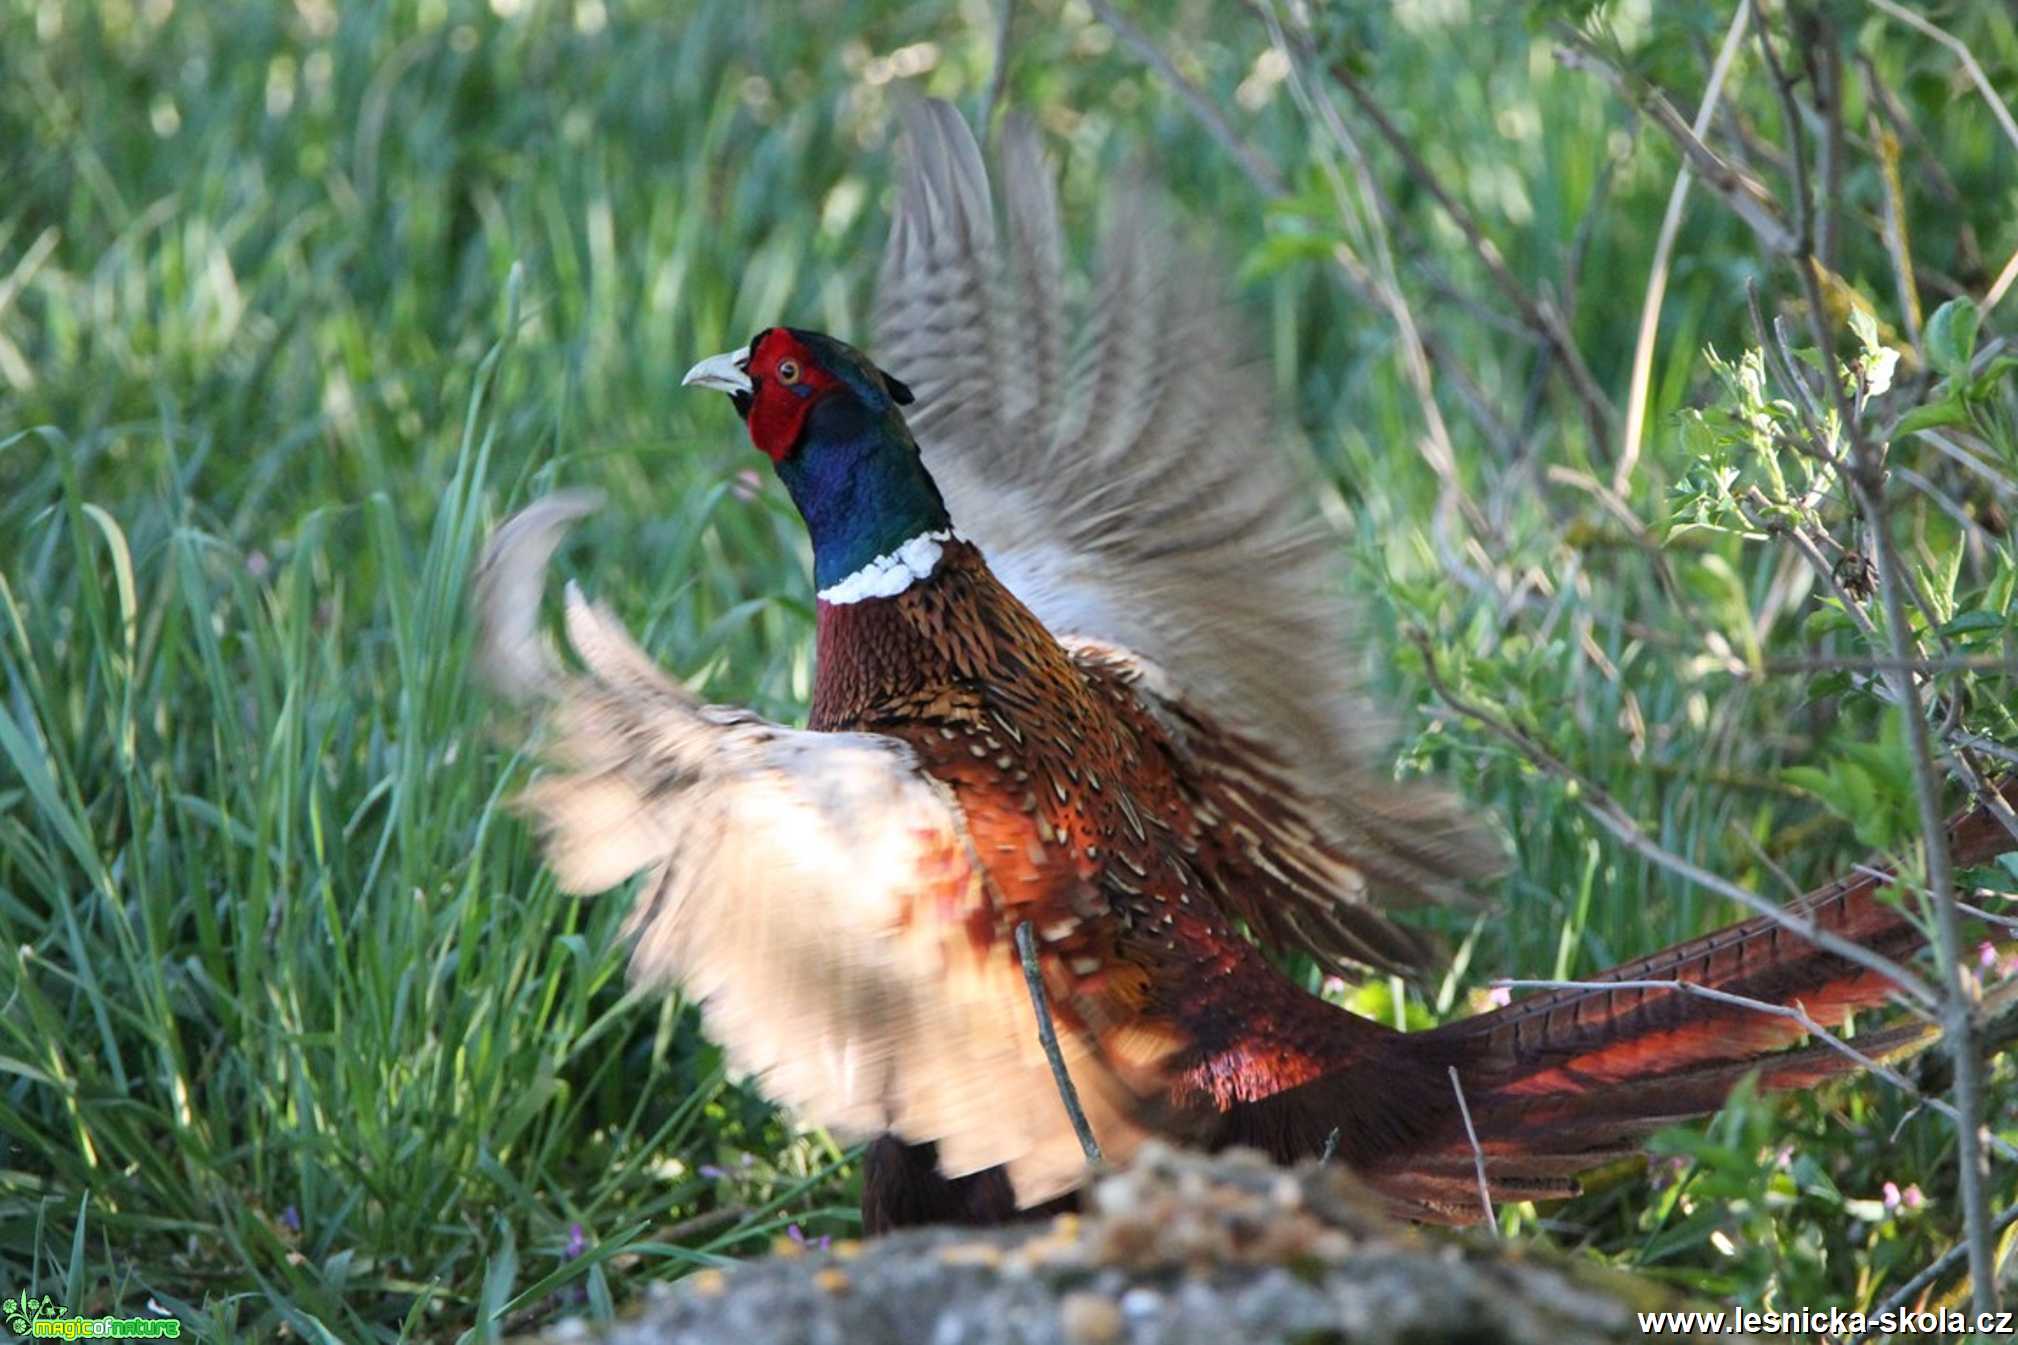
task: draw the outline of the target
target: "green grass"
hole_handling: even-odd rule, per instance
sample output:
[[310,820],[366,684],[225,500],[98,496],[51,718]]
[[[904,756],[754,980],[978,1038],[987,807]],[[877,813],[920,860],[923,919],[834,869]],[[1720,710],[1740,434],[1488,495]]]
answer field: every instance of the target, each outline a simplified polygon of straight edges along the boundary
[[[773,482],[751,499],[735,478],[756,462],[717,400],[679,393],[687,363],[777,319],[857,333],[884,220],[891,106],[913,86],[977,104],[993,55],[986,7],[863,3],[743,6],[429,0],[327,3],[0,0],[0,757],[0,1284],[95,1313],[158,1301],[208,1339],[486,1339],[566,1306],[604,1314],[642,1281],[761,1250],[788,1225],[845,1233],[852,1217],[844,1154],[733,1084],[681,1005],[626,995],[615,931],[623,901],[560,898],[505,803],[527,770],[510,720],[471,686],[462,593],[489,524],[557,483],[600,485],[614,501],[568,559],[670,665],[717,696],[790,717],[809,691],[810,597],[801,531]],[[1712,926],[1733,913],[1605,839],[1566,791],[1465,726],[1429,713],[1410,629],[1428,630],[1447,675],[1534,725],[1674,850],[1768,892],[1777,882],[1746,837],[1804,882],[1828,875],[1861,848],[1781,772],[1876,735],[1877,709],[1816,679],[1734,680],[1699,656],[1769,606],[1770,654],[1845,651],[1808,628],[1781,550],[1719,533],[1671,545],[1672,589],[1589,497],[1541,473],[1598,461],[1555,381],[1509,460],[1445,397],[1468,487],[1497,510],[1489,567],[1516,604],[1452,583],[1434,545],[1420,419],[1384,318],[1346,295],[1313,250],[1266,241],[1339,229],[1305,123],[1282,90],[1236,118],[1296,187],[1270,211],[1164,88],[1070,4],[1029,3],[1010,89],[1048,128],[1075,233],[1090,236],[1104,179],[1146,148],[1194,226],[1237,268],[1285,401],[1353,520],[1351,581],[1367,611],[1369,673],[1402,710],[1405,768],[1440,772],[1507,822],[1515,862],[1441,1007],[1455,1013],[1490,975],[1578,974]],[[1644,273],[1675,159],[1523,22],[1419,4],[1341,35],[1438,171],[1480,214],[1523,283],[1560,289],[1596,186],[1616,162],[1582,261],[1573,329],[1600,382],[1621,398]],[[1954,1240],[1951,1142],[1939,1120],[1867,1085],[1725,1116],[1682,1183],[1626,1182],[1549,1215],[1599,1255],[1747,1302],[1868,1301]],[[1737,224],[1699,200],[1677,256],[1635,513],[1662,521],[1706,452],[1677,414],[1717,396],[1701,351],[1744,347],[1743,280],[1788,289]],[[1916,181],[1915,255],[1979,294],[1964,226],[1993,270],[2018,242],[2018,160],[1930,44],[1876,28],[1857,34],[1913,108],[1966,204],[1946,210]],[[1488,295],[1477,261],[1384,155],[1405,285],[1490,401],[1519,420],[1537,351],[1444,291]],[[1262,30],[1192,8],[1156,26],[1229,107],[1266,44]],[[1651,76],[1692,92],[1725,13],[1620,21]],[[2002,614],[2003,542],[1949,581],[1960,605]],[[1985,6],[1966,32],[2009,94],[2018,34]],[[1884,252],[1860,230],[1842,269],[1889,313]],[[1984,677],[1971,725],[2011,742],[2010,681]],[[1909,519],[1930,576],[1960,545],[1940,512]],[[1926,1188],[1925,1210],[1872,1210],[1884,1180]],[[1873,176],[1847,179],[1853,221],[1882,200]],[[2011,452],[2009,398],[1988,408],[1990,441]],[[1777,126],[1763,87],[1745,89],[1746,116]],[[1752,1161],[1787,1144],[1801,1153],[1785,1170]]]

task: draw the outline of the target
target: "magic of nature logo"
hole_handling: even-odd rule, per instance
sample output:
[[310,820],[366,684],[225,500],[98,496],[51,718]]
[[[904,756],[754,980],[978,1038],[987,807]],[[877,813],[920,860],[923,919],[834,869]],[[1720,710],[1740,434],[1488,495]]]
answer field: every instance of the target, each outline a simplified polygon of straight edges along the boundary
[[72,1315],[50,1295],[37,1297],[24,1293],[6,1299],[0,1306],[0,1318],[15,1335],[45,1340],[181,1338],[181,1322],[174,1318],[107,1317],[87,1318]]

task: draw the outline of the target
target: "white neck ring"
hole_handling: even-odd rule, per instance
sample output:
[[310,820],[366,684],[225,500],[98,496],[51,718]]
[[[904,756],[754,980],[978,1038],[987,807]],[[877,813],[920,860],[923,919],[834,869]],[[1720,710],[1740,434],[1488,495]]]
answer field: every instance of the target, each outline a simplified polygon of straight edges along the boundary
[[904,592],[916,582],[929,577],[935,570],[942,556],[943,544],[958,537],[952,528],[922,533],[908,540],[890,553],[879,556],[842,580],[817,594],[819,600],[831,604],[851,604],[868,599],[893,597]]

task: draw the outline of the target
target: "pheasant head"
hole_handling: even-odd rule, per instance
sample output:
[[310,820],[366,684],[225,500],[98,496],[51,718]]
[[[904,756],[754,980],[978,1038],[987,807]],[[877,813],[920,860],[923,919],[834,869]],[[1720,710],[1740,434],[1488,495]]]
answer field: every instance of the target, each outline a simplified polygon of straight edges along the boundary
[[821,333],[774,326],[758,333],[743,349],[708,358],[689,371],[683,383],[725,391],[746,423],[752,444],[770,458],[807,526],[814,548],[815,580],[821,599],[831,603],[894,595],[931,572],[953,528],[942,498],[899,408],[912,402],[912,391],[851,346]]

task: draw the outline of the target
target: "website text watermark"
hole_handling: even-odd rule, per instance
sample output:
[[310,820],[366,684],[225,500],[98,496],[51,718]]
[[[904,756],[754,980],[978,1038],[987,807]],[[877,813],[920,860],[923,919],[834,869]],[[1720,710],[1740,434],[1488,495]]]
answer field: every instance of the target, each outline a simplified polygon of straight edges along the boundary
[[[1972,1314],[1953,1308],[1867,1313],[1840,1309],[1683,1311],[1637,1313],[1639,1329],[1650,1335],[1692,1333],[1713,1335],[1731,1333],[1847,1338],[1868,1334],[1887,1335],[1930,1334],[1957,1337],[1971,1332]],[[1973,1332],[1982,1335],[2008,1335],[2018,1331],[2018,1313],[2006,1311],[1975,1314]]]

